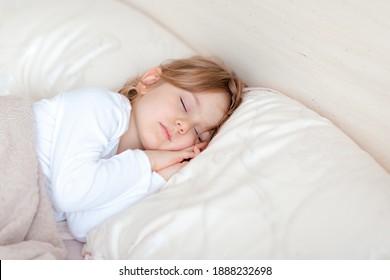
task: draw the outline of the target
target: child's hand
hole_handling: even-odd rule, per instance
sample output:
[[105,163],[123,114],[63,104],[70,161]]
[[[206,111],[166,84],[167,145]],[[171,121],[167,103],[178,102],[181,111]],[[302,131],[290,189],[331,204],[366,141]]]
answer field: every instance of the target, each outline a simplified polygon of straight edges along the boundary
[[207,147],[208,143],[209,142],[202,142],[198,143],[193,146],[191,146],[183,150],[192,151],[193,151],[195,155],[193,156],[196,157],[198,155]]
[[197,143],[194,147],[195,156],[196,156],[201,152],[206,149],[206,148],[208,144],[208,142],[199,142],[201,143]]
[[169,180],[172,175],[173,175],[182,168],[188,164],[188,161],[182,161],[184,162],[177,163],[162,169],[158,171],[157,172],[167,181]]
[[167,180],[175,173],[185,166],[188,162],[190,160],[200,154],[207,146],[207,142],[203,142],[187,148],[180,151],[172,151],[150,150],[146,150],[145,152],[149,158],[152,168],[152,170],[157,172]]
[[189,151],[187,150],[175,151],[153,150],[145,150],[145,152],[149,159],[153,171],[158,171],[165,168],[176,164],[181,163],[185,160],[187,160],[191,159],[195,156],[195,152],[193,150]]

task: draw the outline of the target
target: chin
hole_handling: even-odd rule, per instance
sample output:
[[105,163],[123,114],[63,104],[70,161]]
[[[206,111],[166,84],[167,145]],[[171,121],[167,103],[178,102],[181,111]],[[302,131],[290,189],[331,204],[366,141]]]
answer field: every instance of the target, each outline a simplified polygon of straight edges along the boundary
[[150,138],[148,142],[147,140],[146,143],[143,143],[143,149],[146,150],[164,150],[164,149],[161,144],[153,141],[150,141]]

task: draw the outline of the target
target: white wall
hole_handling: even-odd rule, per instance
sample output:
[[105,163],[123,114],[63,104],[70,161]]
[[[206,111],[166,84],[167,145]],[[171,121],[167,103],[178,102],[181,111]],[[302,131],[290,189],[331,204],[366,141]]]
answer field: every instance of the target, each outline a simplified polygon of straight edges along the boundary
[[354,139],[358,144],[372,154],[386,169],[390,171],[390,73],[390,1],[384,0],[278,0],[208,0],[193,1],[187,0],[118,0],[133,5],[156,19],[202,54],[219,56],[243,78],[251,86],[264,86],[278,90],[298,100],[331,120]]

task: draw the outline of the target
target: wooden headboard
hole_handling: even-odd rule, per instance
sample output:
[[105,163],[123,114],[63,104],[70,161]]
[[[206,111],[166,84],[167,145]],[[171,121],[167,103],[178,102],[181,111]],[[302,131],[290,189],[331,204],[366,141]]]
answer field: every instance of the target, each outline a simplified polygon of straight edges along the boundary
[[227,0],[201,1],[166,0],[117,0],[125,4],[129,4],[147,14],[169,29],[199,53],[207,55],[214,55],[223,59],[227,65],[231,67],[251,86],[259,86],[273,88],[297,100],[331,120],[377,160],[390,173],[390,70],[390,1],[384,0],[362,1],[342,0],[292,0],[288,1],[256,0],[231,1]]

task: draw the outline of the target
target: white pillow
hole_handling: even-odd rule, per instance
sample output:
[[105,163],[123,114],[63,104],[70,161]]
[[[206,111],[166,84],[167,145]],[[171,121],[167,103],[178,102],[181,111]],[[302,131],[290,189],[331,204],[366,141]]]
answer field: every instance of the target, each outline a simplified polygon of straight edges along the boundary
[[89,233],[84,251],[95,259],[351,259],[390,258],[390,175],[365,152],[330,122],[292,99],[267,89],[251,89],[245,94],[243,103],[223,127],[208,148],[169,181],[163,190],[109,220]]
[[87,86],[101,86],[115,90],[120,88],[126,80],[141,74],[149,68],[158,65],[166,59],[185,57],[195,53],[189,47],[158,24],[122,1],[95,0],[91,1],[67,0],[65,1],[36,0],[32,1],[0,1],[0,95],[22,95],[27,96],[34,100],[52,96],[61,91]]

